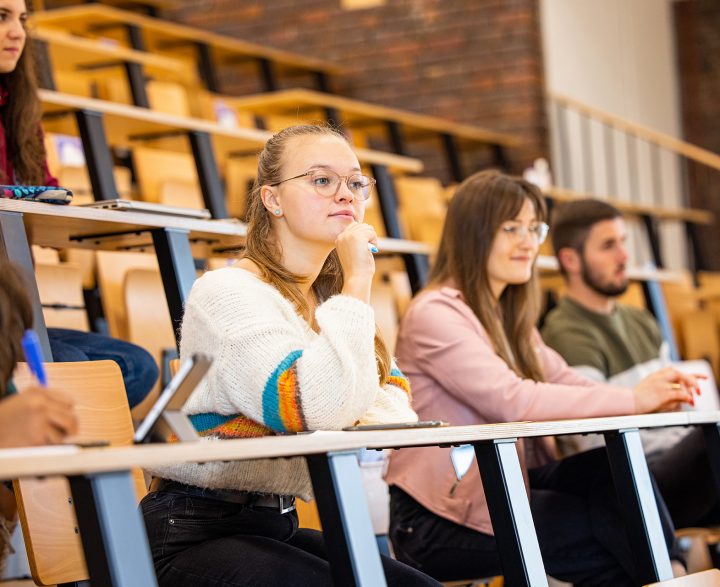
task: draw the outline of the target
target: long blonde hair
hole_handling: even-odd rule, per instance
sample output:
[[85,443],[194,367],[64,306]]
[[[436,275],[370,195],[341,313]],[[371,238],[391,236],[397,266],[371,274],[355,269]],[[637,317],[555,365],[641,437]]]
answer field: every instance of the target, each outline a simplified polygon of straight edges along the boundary
[[[313,136],[331,136],[346,141],[345,137],[338,131],[331,127],[322,125],[300,125],[286,128],[272,136],[266,143],[259,157],[256,179],[249,197],[247,208],[248,233],[243,257],[250,260],[258,266],[264,279],[278,289],[280,293],[294,304],[298,312],[313,324],[314,318],[308,305],[298,286],[307,277],[292,273],[280,263],[280,252],[277,244],[272,237],[272,226],[269,213],[262,201],[260,194],[262,186],[281,181],[282,160],[288,141],[296,137]],[[312,285],[312,290],[319,303],[342,291],[343,283],[343,272],[337,253],[334,249],[327,258],[319,274]],[[391,361],[389,353],[376,326],[375,343],[375,351],[380,383],[384,384],[388,379],[391,368]]]
[[487,269],[492,244],[503,222],[516,218],[526,200],[530,200],[535,210],[538,221],[544,221],[547,215],[546,205],[539,189],[521,178],[509,176],[495,171],[483,171],[470,176],[458,188],[449,205],[437,258],[430,275],[430,286],[436,286],[452,280],[489,335],[497,354],[521,377],[542,381],[544,377],[541,364],[536,352],[533,330],[539,315],[539,293],[535,268],[529,281],[522,284],[508,284],[496,304],[490,287]]

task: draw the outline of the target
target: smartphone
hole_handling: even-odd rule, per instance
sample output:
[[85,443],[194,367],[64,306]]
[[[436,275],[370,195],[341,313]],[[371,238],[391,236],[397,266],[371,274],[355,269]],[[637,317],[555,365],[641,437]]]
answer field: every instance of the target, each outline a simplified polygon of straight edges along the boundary
[[212,362],[211,358],[200,353],[196,353],[182,363],[171,380],[159,396],[157,400],[135,431],[134,442],[141,443],[147,440],[153,428],[165,411],[180,411],[192,392],[205,376]]
[[402,429],[417,428],[427,428],[448,426],[448,422],[439,420],[432,420],[430,421],[404,422],[381,424],[358,425],[346,427],[341,430],[346,431],[357,431],[380,430]]

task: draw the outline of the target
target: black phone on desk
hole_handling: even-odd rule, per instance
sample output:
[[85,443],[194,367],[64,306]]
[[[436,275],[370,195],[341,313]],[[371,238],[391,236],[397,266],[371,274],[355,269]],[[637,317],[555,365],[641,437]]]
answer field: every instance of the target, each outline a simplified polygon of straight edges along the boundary
[[155,403],[137,428],[134,435],[134,443],[148,442],[151,438],[166,442],[173,433],[180,440],[190,440],[197,439],[197,435],[187,417],[180,411],[192,392],[205,376],[212,363],[212,359],[208,356],[197,352],[181,363],[176,373],[168,384],[162,391]]
[[439,420],[431,420],[429,421],[403,422],[391,423],[373,424],[349,426],[342,429],[344,431],[357,431],[380,430],[406,429],[419,428],[427,428],[448,426],[448,422]]

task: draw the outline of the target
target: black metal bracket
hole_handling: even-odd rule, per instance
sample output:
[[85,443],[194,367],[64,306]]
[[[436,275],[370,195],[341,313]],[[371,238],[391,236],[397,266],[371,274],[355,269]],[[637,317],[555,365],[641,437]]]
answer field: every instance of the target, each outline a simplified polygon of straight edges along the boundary
[[503,570],[504,580],[507,585],[520,586],[547,586],[546,575],[533,522],[528,498],[517,452],[517,439],[501,440],[473,443],[495,535]]
[[633,429],[606,431],[604,434],[609,463],[629,541],[635,560],[638,583],[643,585],[673,578],[670,561],[651,480],[638,430]]

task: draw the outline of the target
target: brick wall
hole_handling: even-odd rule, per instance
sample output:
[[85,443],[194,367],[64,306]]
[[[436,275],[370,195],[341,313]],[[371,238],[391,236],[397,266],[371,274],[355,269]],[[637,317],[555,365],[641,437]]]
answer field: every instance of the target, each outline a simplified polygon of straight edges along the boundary
[[[445,117],[515,134],[523,139],[523,145],[509,152],[513,171],[520,171],[538,156],[547,156],[546,125],[543,102],[543,75],[537,0],[387,0],[384,6],[351,11],[341,9],[339,0],[202,0],[198,2],[183,2],[180,8],[163,13],[168,18],[235,37],[342,63],[345,73],[332,81],[333,89],[342,95],[414,111]],[[223,90],[228,93],[261,91],[245,68],[223,68],[221,80]],[[423,157],[430,172],[443,173],[445,168],[442,150],[435,144],[415,145],[409,154]],[[486,152],[476,151],[466,155],[466,168],[476,168],[489,162]],[[295,80],[283,86],[304,85],[307,80]]]
[[[718,104],[720,93],[720,5],[716,0],[683,0],[675,3],[675,13],[683,123],[685,140],[720,154],[720,110]],[[716,219],[720,219],[720,171],[701,166],[689,165],[690,202],[692,206],[709,210],[715,214]],[[700,230],[700,247],[708,269],[720,272],[720,222],[716,220],[715,226]]]

